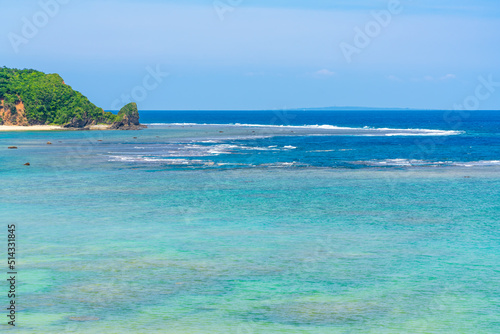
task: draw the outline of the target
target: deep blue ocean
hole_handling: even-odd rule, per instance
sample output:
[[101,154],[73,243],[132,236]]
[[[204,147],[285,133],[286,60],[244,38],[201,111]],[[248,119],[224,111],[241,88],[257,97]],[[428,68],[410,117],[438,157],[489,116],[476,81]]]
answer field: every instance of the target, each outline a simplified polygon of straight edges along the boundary
[[0,132],[0,216],[6,236],[8,225],[16,225],[17,254],[17,327],[7,325],[7,281],[2,285],[0,333],[232,333],[236,334],[313,333],[500,333],[500,111],[336,110],[277,110],[273,111],[142,111],[140,120],[149,127],[139,131],[92,131]]
[[[228,152],[212,159],[216,163],[222,161],[232,167],[249,165],[256,166],[264,164],[280,163],[314,167],[340,167],[345,168],[415,166],[486,165],[498,165],[500,154],[500,113],[496,111],[443,111],[391,110],[276,110],[272,111],[173,111],[166,112],[148,111],[142,113],[142,121],[152,125],[153,129],[164,127],[166,123],[176,127],[202,129],[214,134],[215,143],[197,143],[205,146],[219,148]],[[416,133],[420,130],[441,130],[441,132],[424,132],[423,136]],[[389,129],[399,129],[403,130],[390,133]],[[336,127],[352,129],[350,131],[336,129]],[[240,129],[240,137],[233,134]],[[249,158],[254,164],[247,163]],[[227,125],[235,126],[228,129]]]

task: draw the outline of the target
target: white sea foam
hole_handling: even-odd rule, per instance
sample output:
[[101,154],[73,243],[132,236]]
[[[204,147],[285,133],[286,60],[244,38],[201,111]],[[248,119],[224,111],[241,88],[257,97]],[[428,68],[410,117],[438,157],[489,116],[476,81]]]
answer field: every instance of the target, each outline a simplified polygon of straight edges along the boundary
[[453,164],[456,166],[472,167],[491,166],[500,166],[500,160],[485,160],[483,161],[463,162],[457,162]]
[[311,150],[313,151],[308,151],[311,152],[318,153],[333,152],[337,150]]
[[202,165],[209,164],[210,161],[201,160],[179,159],[168,159],[156,157],[133,156],[131,155],[122,155],[118,156],[110,156],[109,161],[135,162],[158,163],[169,165],[182,165],[186,166],[191,165]]
[[465,162],[443,161],[433,161],[413,159],[384,159],[380,160],[357,161],[351,162],[353,164],[369,166],[386,167],[433,167],[446,166],[469,167],[500,166],[500,160],[491,160],[477,161]]
[[370,166],[421,166],[433,164],[443,164],[440,162],[432,162],[423,160],[411,159],[384,159],[382,160],[357,161],[353,162],[354,164],[358,164]]
[[331,149],[329,150],[312,150],[308,152],[320,153],[333,152],[339,151],[340,152],[348,151],[352,151],[355,149]]
[[177,143],[173,144],[156,144],[140,146],[134,146],[135,153],[133,150],[107,152],[110,161],[137,162],[158,162],[176,164],[188,164],[191,162],[201,163],[201,161],[181,159],[180,158],[217,156],[227,154],[240,154],[245,151],[280,151],[285,149],[289,149],[292,147],[286,147],[282,149],[275,147],[265,147],[230,144],[203,145],[187,143]]
[[206,149],[208,153],[213,154],[219,155],[220,154],[233,154],[238,150],[244,150],[265,151],[269,151],[280,150],[276,148],[262,147],[258,147],[239,145],[223,144],[219,144],[221,145],[208,146],[204,146],[203,149]]
[[277,168],[296,167],[299,166],[308,166],[304,164],[298,163],[294,161],[295,162],[280,162],[264,164],[256,165],[252,167],[262,168],[260,167]]
[[[172,127],[181,126],[224,127],[247,128],[260,128],[300,130],[327,130],[326,133],[333,131],[343,133],[346,131],[355,131],[357,135],[386,136],[447,136],[463,134],[463,131],[428,129],[409,129],[387,128],[375,128],[366,126],[358,128],[352,127],[343,127],[325,124],[321,125],[278,125],[256,124],[239,123],[229,124],[188,123],[150,123],[149,126],[170,126]],[[320,133],[325,133],[324,131]]]

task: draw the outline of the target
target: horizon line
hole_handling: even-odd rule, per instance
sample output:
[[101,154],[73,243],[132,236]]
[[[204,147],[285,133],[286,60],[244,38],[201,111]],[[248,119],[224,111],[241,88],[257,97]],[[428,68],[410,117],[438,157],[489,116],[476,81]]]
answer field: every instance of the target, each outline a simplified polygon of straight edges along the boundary
[[[268,111],[291,110],[300,110],[304,111],[309,110],[337,110],[341,111],[358,110],[368,110],[387,111],[391,110],[400,111],[463,111],[460,109],[444,109],[422,108],[414,108],[392,107],[388,108],[378,107],[314,107],[312,108],[307,107],[303,108],[280,108],[258,109],[233,109],[229,108],[219,109],[139,109],[139,111]],[[478,109],[474,110],[463,110],[468,112],[481,111],[500,111],[500,109]],[[105,111],[119,111],[119,109],[116,110],[112,109],[102,109]]]

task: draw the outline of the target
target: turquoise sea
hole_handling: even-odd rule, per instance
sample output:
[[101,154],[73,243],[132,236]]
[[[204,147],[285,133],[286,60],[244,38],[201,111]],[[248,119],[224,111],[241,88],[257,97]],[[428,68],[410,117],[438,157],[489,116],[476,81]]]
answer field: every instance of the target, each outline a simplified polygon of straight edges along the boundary
[[1,333],[226,333],[237,334],[282,333],[500,333],[500,113],[496,111],[455,112],[400,110],[280,110],[276,111],[144,111],[140,115],[149,128],[139,131],[0,132],[0,213],[6,250],[8,224],[16,224],[16,328],[7,324],[8,282],[3,279]]

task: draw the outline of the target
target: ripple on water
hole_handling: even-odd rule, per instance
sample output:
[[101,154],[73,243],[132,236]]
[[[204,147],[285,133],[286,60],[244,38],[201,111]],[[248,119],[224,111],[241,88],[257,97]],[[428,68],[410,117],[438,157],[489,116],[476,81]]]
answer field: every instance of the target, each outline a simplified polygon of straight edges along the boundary
[[269,321],[275,323],[279,323],[293,325],[332,325],[345,323],[360,322],[378,317],[384,312],[384,308],[372,302],[365,302],[361,301],[351,302],[308,302],[301,301],[287,303],[275,304],[259,308],[251,312],[253,320]]

